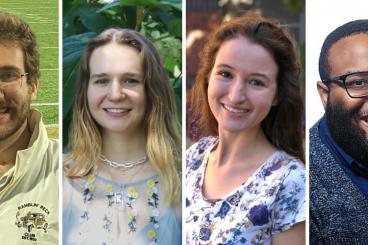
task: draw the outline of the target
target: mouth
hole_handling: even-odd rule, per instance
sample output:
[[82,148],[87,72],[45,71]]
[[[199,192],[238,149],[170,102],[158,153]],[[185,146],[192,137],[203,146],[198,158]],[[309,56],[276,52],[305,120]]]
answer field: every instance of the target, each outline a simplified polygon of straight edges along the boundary
[[236,108],[225,104],[221,104],[224,109],[232,113],[243,114],[247,113],[251,110],[247,109],[241,108]]
[[8,108],[0,108],[0,113],[6,113],[8,110]]
[[5,120],[6,120],[10,118],[10,111],[9,107],[0,107],[0,119],[2,123],[4,119]]
[[360,118],[360,119],[363,123],[363,125],[364,123],[367,128],[368,126],[368,113],[363,113]]
[[125,113],[131,111],[131,109],[119,108],[103,108],[104,111],[111,113]]

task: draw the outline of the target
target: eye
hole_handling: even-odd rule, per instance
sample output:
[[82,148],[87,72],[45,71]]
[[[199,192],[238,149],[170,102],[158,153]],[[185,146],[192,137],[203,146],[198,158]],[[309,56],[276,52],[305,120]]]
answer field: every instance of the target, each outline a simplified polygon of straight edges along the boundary
[[233,76],[230,72],[226,71],[221,71],[221,70],[217,72],[217,74],[224,78],[231,79]]
[[98,79],[94,81],[94,84],[105,85],[109,83],[109,80],[105,78],[100,78],[102,79]]
[[0,80],[3,82],[11,82],[16,80],[20,78],[21,75],[17,72],[13,71],[5,71],[0,73]]
[[353,86],[358,87],[365,87],[368,83],[367,84],[367,80],[364,79],[360,79],[358,80],[354,80],[353,82]]
[[140,83],[141,82],[135,79],[127,78],[129,79],[124,79],[123,82],[126,86],[134,86]]
[[366,87],[368,84],[368,83],[367,79],[358,78],[356,79],[346,80],[345,83],[346,87],[353,88],[357,88]]
[[263,81],[255,79],[253,79],[249,81],[249,84],[253,86],[264,86],[265,85]]

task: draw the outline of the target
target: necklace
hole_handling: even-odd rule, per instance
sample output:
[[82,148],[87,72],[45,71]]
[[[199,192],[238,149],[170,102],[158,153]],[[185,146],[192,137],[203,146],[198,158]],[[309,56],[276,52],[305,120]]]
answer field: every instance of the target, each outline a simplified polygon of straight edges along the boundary
[[138,165],[143,163],[147,161],[147,156],[145,156],[142,158],[135,161],[129,162],[124,162],[120,163],[112,161],[108,159],[103,155],[101,154],[98,158],[106,164],[114,168],[131,168]]

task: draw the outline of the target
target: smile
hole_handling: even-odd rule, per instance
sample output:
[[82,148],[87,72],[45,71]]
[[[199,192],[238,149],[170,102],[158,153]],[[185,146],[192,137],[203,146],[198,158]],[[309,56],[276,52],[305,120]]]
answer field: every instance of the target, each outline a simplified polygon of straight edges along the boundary
[[222,103],[223,108],[228,111],[234,113],[246,113],[250,111],[251,110],[245,109],[236,108],[223,104]]
[[130,111],[131,109],[115,108],[104,108],[103,110],[107,111],[105,112],[116,113],[124,113]]
[[0,113],[6,113],[8,110],[8,108],[0,108]]
[[360,119],[366,123],[368,124],[368,114],[364,114],[366,115],[362,115]]

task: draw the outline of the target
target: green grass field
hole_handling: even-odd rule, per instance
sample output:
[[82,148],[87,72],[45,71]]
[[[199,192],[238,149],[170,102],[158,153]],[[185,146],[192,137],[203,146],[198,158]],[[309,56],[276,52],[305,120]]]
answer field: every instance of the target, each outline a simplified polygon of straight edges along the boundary
[[59,117],[58,108],[58,56],[59,52],[58,33],[58,0],[39,0],[35,1],[23,0],[0,0],[0,11],[12,13],[20,17],[30,25],[32,29],[36,34],[40,50],[40,64],[41,74],[37,99],[31,106],[42,112],[44,122],[48,128],[49,136],[53,138],[58,138],[58,115]]

